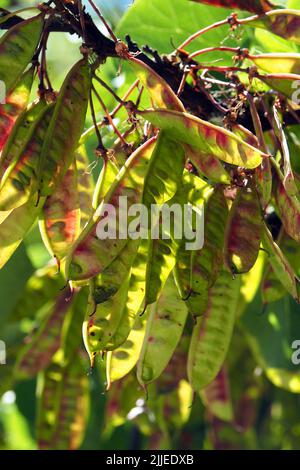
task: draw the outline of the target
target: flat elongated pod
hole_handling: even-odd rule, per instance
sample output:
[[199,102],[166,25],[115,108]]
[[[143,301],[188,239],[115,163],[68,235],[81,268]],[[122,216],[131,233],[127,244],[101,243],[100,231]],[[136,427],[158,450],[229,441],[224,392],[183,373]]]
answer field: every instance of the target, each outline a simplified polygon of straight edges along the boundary
[[261,14],[269,11],[273,9],[274,5],[267,0],[255,0],[251,2],[247,0],[191,0],[195,2],[202,3],[219,7],[234,9],[244,10],[255,13]]
[[72,304],[70,291],[61,293],[50,309],[36,331],[32,336],[30,340],[20,352],[15,369],[15,373],[17,377],[24,378],[35,377],[37,373],[46,368],[51,362],[54,355],[59,348],[61,343],[61,332],[63,323],[66,315]]
[[106,301],[116,293],[128,277],[128,273],[130,273],[131,267],[137,254],[137,252],[140,240],[135,240],[129,239],[127,243],[116,258],[105,269],[100,275],[94,278],[93,297],[96,304],[100,304]]
[[116,165],[112,160],[107,159],[103,161],[103,165],[97,181],[96,186],[93,197],[93,207],[95,211],[102,201],[114,182],[119,172],[119,168]]
[[277,277],[288,292],[298,301],[299,299],[299,294],[297,286],[299,283],[299,281],[295,275],[294,271],[290,264],[282,252],[279,247],[274,241],[271,233],[265,225],[263,228],[263,245],[268,253],[269,257],[269,261]]
[[262,282],[261,290],[263,303],[267,304],[271,302],[275,302],[279,300],[287,294],[287,292],[284,286],[274,271],[274,269],[269,265],[266,269]]
[[158,302],[150,307],[145,336],[139,360],[137,366],[137,378],[142,385],[146,385],[159,377],[169,362],[181,338],[186,320],[188,311],[184,303],[179,297],[173,278],[170,277],[160,297]]
[[216,280],[219,272],[223,265],[223,251],[225,230],[228,213],[227,203],[221,187],[217,187],[212,194],[204,207],[204,244],[202,249],[195,252],[192,259],[191,289],[186,299],[186,303],[189,311],[193,316],[201,316],[205,311],[207,307],[209,299],[209,290]]
[[12,211],[0,225],[0,269],[5,265],[22,241],[36,220],[43,205],[45,199],[41,199],[38,206],[36,206],[36,200],[31,198],[28,202]]
[[39,375],[37,390],[38,402],[37,425],[36,431],[38,444],[39,449],[44,450],[75,450],[79,448],[84,436],[87,421],[89,406],[89,385],[87,376],[78,354],[74,354],[72,361],[64,368],[58,361],[54,362],[44,371]]
[[223,166],[219,159],[212,154],[206,153],[187,145],[184,146],[186,153],[186,158],[190,160],[194,165],[200,173],[210,180],[217,183],[230,184],[230,176]]
[[111,383],[121,379],[127,375],[136,365],[140,355],[146,328],[147,315],[145,313],[145,316],[137,318],[132,328],[126,341],[116,349],[107,353],[107,358],[106,371],[108,387]]
[[247,18],[238,21],[243,24],[268,30],[275,34],[293,42],[293,43],[300,44],[300,14],[299,10],[287,9],[279,9],[277,10],[269,11],[264,15]]
[[85,320],[82,328],[85,347],[89,355],[92,367],[96,355],[102,351],[116,348],[115,344],[108,345],[117,329],[120,321],[127,296],[129,281],[129,272],[121,287],[115,295],[99,305],[95,305],[93,290],[94,288],[93,281],[91,281],[89,301]]
[[[149,170],[145,179],[143,194],[143,202],[149,209],[152,204],[163,204],[169,201],[175,194],[181,182],[185,163],[185,153],[183,147],[175,141],[169,138],[167,133],[161,130],[150,162]],[[170,171],[170,166],[172,167],[172,171]]]
[[143,118],[149,121],[154,125],[162,130],[164,130],[176,141],[188,144],[201,152],[206,153],[226,162],[231,164],[240,166],[251,169],[256,167],[262,162],[262,157],[267,156],[257,149],[245,142],[238,136],[231,132],[225,129],[186,113],[182,113],[175,111],[162,109],[158,110],[153,110],[139,111]]
[[74,65],[65,79],[60,91],[44,141],[39,160],[38,170],[37,171],[40,195],[45,196],[51,195],[64,176],[73,159],[74,153],[78,145],[80,137],[84,127],[85,120],[91,83],[91,77],[89,67],[86,60],[82,59]]
[[38,161],[45,137],[53,112],[53,104],[42,110],[34,124],[34,126],[31,130],[31,137],[20,150],[16,164],[11,166],[6,172],[1,184],[0,191],[0,210],[8,210],[17,208],[28,201],[30,197],[35,197],[36,201],[38,198],[37,193],[34,194],[37,188],[37,169]]
[[31,61],[39,41],[43,25],[43,15],[41,14],[26,20],[22,21],[8,30],[0,39],[0,80],[4,82],[6,87],[6,93],[8,94],[12,89],[27,66]]
[[52,263],[34,272],[27,282],[18,299],[18,301],[10,317],[12,321],[19,321],[27,317],[32,318],[38,310],[48,303],[52,299],[57,297],[62,287],[64,286],[65,282],[62,274],[57,273],[57,265]]
[[79,197],[77,187],[77,170],[75,158],[72,164],[52,195],[47,197],[39,218],[39,225],[42,238],[46,247],[51,255],[60,260],[65,257],[69,250],[79,234],[80,228],[80,216]]
[[262,209],[265,210],[270,202],[272,195],[273,178],[272,177],[272,169],[270,161],[268,158],[263,158],[261,165],[258,166],[255,171],[255,177],[256,187]]
[[1,188],[5,181],[18,161],[19,156],[22,150],[30,139],[34,128],[35,122],[43,109],[46,107],[46,101],[42,99],[33,103],[19,115],[12,129],[0,156],[0,174]]
[[219,372],[224,362],[231,339],[232,334],[235,321],[240,289],[240,279],[233,279],[229,273],[223,270],[220,273],[215,283],[209,291],[209,298],[208,305],[203,315],[203,319],[198,319],[197,323],[194,327],[189,350],[188,361],[188,375],[189,381],[195,391],[199,391],[209,385],[215,378]]
[[200,396],[207,410],[215,416],[220,419],[224,421],[232,422],[234,417],[233,413],[233,409],[230,392],[229,379],[227,369],[224,365],[214,380],[205,388],[200,391]]
[[129,283],[126,301],[124,306],[118,326],[111,340],[108,345],[112,344],[116,347],[118,347],[126,341],[135,325],[139,325],[138,317],[145,295],[146,268],[148,257],[148,241],[141,239],[139,246],[138,251],[131,267]]
[[80,225],[82,229],[85,226],[92,214],[92,204],[93,196],[95,189],[95,185],[93,177],[88,170],[89,165],[89,161],[85,146],[82,142],[75,152],[75,156],[77,171],[77,182],[78,192],[80,211]]
[[247,56],[254,62],[254,64],[258,67],[266,72],[271,73],[280,73],[287,74],[285,73],[294,74],[300,74],[300,54],[294,53],[268,53],[270,54],[251,55]]
[[35,68],[31,67],[30,69],[21,76],[14,88],[11,91],[7,97],[5,104],[0,104],[0,153],[3,148],[7,140],[15,122],[19,114],[24,110],[28,103],[30,95],[33,79],[34,72]]
[[178,111],[185,111],[183,104],[181,102],[170,87],[156,72],[143,62],[136,58],[131,58],[129,62],[135,73],[137,77],[141,82],[147,89],[153,101],[158,108],[163,108],[172,109]]
[[263,75],[259,75],[259,79],[268,85],[271,89],[279,92],[291,100],[295,94],[296,89],[294,84],[300,81],[300,75],[290,73],[286,73],[278,74],[274,73],[274,74]]
[[295,240],[300,244],[300,200],[296,195],[292,195],[288,194],[282,180],[277,173],[274,176],[274,188],[276,204],[278,212],[284,226],[286,232]]
[[234,274],[240,274],[248,272],[254,265],[258,256],[261,238],[261,224],[262,218],[260,205],[256,190],[249,188],[240,188],[232,205],[230,210],[225,233],[224,256],[225,267]]
[[[128,228],[123,223],[122,227],[107,225],[112,223],[115,224],[114,217],[118,221],[120,214],[126,215],[127,208],[123,204],[125,199],[120,196],[126,196],[127,207],[141,202],[144,178],[147,173],[155,141],[155,138],[148,141],[133,153],[122,167],[102,202],[85,228],[79,237],[67,259],[66,268],[67,278],[74,280],[78,280],[87,279],[95,276],[102,272],[113,260],[118,254],[127,242],[126,235],[121,236],[121,231]],[[104,238],[103,234],[108,229],[112,229],[114,233],[108,238]],[[108,203],[111,213],[104,216]],[[135,218],[129,214],[127,221],[129,223]]]

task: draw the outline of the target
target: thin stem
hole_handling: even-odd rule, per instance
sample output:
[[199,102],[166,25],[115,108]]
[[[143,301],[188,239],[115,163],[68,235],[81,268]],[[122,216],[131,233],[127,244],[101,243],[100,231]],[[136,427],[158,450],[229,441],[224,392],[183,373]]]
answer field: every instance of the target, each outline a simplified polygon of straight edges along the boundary
[[106,155],[106,150],[104,146],[100,132],[98,128],[95,112],[92,96],[92,92],[90,91],[89,101],[90,103],[91,113],[94,126],[93,126],[97,136],[98,142],[98,149],[101,151]]
[[246,68],[237,67],[233,66],[209,66],[204,64],[201,64],[197,65],[191,65],[191,69],[195,70],[199,70],[204,69],[208,71],[216,71],[222,73],[222,72],[239,71],[248,73],[249,70]]
[[203,54],[216,51],[225,51],[237,53],[241,50],[240,49],[239,47],[235,48],[223,46],[219,46],[215,47],[209,47],[204,49],[198,50],[190,54],[187,59],[188,60],[194,59],[196,57]]
[[115,99],[120,105],[124,105],[124,101],[115,93],[113,89],[108,86],[102,79],[95,74],[94,73],[94,78],[108,91],[110,92]]
[[194,40],[207,32],[224,25],[228,24],[228,19],[227,19],[220,21],[206,27],[198,31],[185,40],[177,49],[178,50],[183,49],[188,45]]
[[105,26],[111,37],[116,44],[118,42],[118,38],[117,38],[107,22],[106,21],[101,12],[99,8],[94,4],[93,0],[88,0],[90,4],[97,14]]
[[267,146],[264,138],[262,125],[260,119],[255,103],[253,98],[249,92],[245,92],[245,96],[246,96],[249,103],[250,109],[251,114],[255,131],[256,135],[258,139],[260,148],[267,154],[268,152]]
[[83,0],[77,0],[78,4],[78,9],[79,13],[80,21],[82,32],[83,39],[86,44],[87,42],[86,38],[87,39],[85,23],[84,16],[82,1]]
[[102,108],[110,125],[111,125],[114,130],[114,131],[122,143],[123,145],[127,145],[127,143],[115,125],[107,108],[105,104],[100,96],[94,86],[92,88],[94,93],[99,101]]

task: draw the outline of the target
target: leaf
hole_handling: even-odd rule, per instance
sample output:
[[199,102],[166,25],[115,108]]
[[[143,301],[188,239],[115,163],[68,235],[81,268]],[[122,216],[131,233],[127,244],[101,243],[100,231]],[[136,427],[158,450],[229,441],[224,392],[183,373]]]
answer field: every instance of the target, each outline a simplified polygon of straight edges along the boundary
[[44,18],[44,14],[40,14],[36,16],[21,22],[9,29],[0,39],[0,80],[5,83],[7,95],[13,88],[26,67],[31,61],[39,41],[42,30]]
[[90,71],[86,60],[82,59],[74,65],[67,75],[61,88],[43,144],[41,152],[37,171],[40,194],[44,196],[51,195],[64,176],[70,165],[79,142],[80,136],[83,130],[87,108],[91,82]]
[[267,0],[255,0],[250,3],[248,0],[192,0],[192,1],[209,5],[233,9],[246,10],[255,13],[261,14],[269,11],[275,8],[273,4]]
[[133,69],[137,77],[141,82],[147,89],[154,103],[157,108],[163,108],[172,109],[178,111],[185,111],[184,106],[167,83],[152,69],[148,65],[141,61],[135,58],[131,58],[129,62]]
[[146,330],[142,348],[137,367],[137,377],[140,384],[144,386],[150,383],[159,377],[167,366],[181,338],[188,313],[184,302],[180,300],[172,277],[170,277],[165,286],[157,303],[150,307]]
[[[103,239],[99,239],[97,235],[99,221],[105,227],[105,221],[104,214],[100,213],[107,203],[114,206],[116,216],[118,221],[120,210],[120,196],[127,196],[127,208],[133,204],[141,202],[143,183],[152,154],[155,138],[148,141],[134,152],[129,158],[121,169],[110,188],[101,204],[85,228],[75,244],[67,259],[66,268],[67,278],[77,280],[87,279],[95,276],[102,272],[112,261],[126,244],[127,240],[122,238],[116,234],[116,239],[109,238]],[[134,218],[128,217],[128,224]]]
[[254,265],[258,256],[261,238],[261,227],[262,215],[258,197],[255,189],[245,188],[240,188],[232,205],[228,217],[225,237],[224,256],[224,262],[229,271],[235,274],[247,273]]
[[231,179],[230,176],[223,166],[221,162],[212,154],[201,152],[198,148],[197,150],[189,145],[185,145],[184,147],[186,151],[186,158],[190,160],[196,168],[200,174],[202,174],[207,178],[213,182],[226,184],[230,184]]
[[47,197],[39,218],[39,225],[42,238],[45,245],[50,254],[59,260],[63,259],[67,254],[71,246],[77,238],[80,231],[80,215],[79,198],[77,184],[77,170],[75,158],[73,162],[64,177],[52,195]]
[[267,11],[265,15],[250,18],[242,19],[239,23],[259,28],[265,29],[292,42],[296,44],[300,44],[300,13],[298,10],[284,9],[278,9],[280,10]]
[[[30,69],[21,76],[14,88],[11,91],[6,98],[5,104],[0,104],[0,152],[1,152],[11,132],[15,122],[17,118],[20,114],[26,107],[29,100],[31,89],[33,81],[33,77],[35,68],[31,67]],[[2,155],[1,158],[2,161]]]
[[287,390],[294,393],[300,393],[300,385],[299,366],[292,363],[291,356],[293,351],[291,346],[295,338],[295,331],[299,331],[299,308],[295,301],[287,296],[276,302],[269,303],[264,310],[264,315],[259,315],[263,310],[263,304],[258,293],[254,302],[250,303],[247,310],[241,320],[241,325],[251,348],[258,363],[265,372],[269,380],[276,386]]
[[286,74],[282,73],[282,74],[259,75],[259,79],[265,83],[273,90],[277,91],[281,93],[289,99],[293,99],[293,95],[295,94],[297,90],[294,83],[300,83],[300,75],[292,74]]
[[268,53],[270,54],[250,55],[246,56],[259,68],[271,74],[300,74],[300,54],[294,53]]
[[299,243],[300,243],[300,202],[297,196],[288,194],[278,173],[274,174],[274,188],[276,204],[278,212],[285,229],[287,233]]
[[143,118],[149,121],[154,125],[168,133],[171,138],[178,142],[188,144],[201,152],[207,153],[228,163],[251,169],[257,167],[261,162],[264,154],[257,149],[242,141],[242,139],[231,132],[225,129],[200,119],[190,114],[167,110],[149,110],[145,111],[139,111]]
[[189,381],[194,390],[198,392],[212,382],[219,372],[225,359],[231,338],[235,321],[240,289],[240,279],[233,280],[230,274],[225,271],[221,271],[215,283],[210,289],[208,306],[203,315],[203,319],[198,319],[197,323],[194,327],[190,345],[188,361],[188,373]]
[[95,190],[93,197],[93,208],[95,211],[103,200],[106,194],[116,179],[117,175],[118,175],[119,169],[111,160],[107,159],[103,161],[103,165],[99,176],[97,182]]

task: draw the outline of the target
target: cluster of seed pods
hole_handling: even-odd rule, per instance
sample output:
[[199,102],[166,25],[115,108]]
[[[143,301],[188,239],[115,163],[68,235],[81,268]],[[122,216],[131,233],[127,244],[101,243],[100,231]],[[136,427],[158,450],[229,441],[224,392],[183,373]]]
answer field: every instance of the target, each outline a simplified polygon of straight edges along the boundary
[[[127,58],[132,69],[149,94],[153,109],[135,110],[136,125],[147,123],[149,133],[125,161],[109,159],[106,154],[96,185],[87,170],[89,163],[83,134],[92,84],[93,63],[85,56],[72,67],[65,79],[57,96],[42,96],[28,105],[35,73],[35,65],[30,65],[42,33],[43,13],[16,26],[0,39],[0,79],[7,83],[8,95],[6,104],[0,107],[0,268],[4,266],[37,220],[45,246],[62,271],[55,277],[55,264],[36,274],[28,281],[23,298],[31,297],[36,310],[47,304],[38,328],[18,354],[15,369],[15,377],[28,378],[40,373],[39,386],[38,438],[41,448],[77,448],[82,440],[83,409],[88,403],[87,378],[83,371],[81,350],[81,333],[92,366],[97,365],[98,356],[105,356],[107,387],[115,391],[107,406],[108,417],[118,414],[113,404],[120,399],[118,383],[132,391],[133,371],[144,391],[155,382],[159,390],[170,389],[170,407],[179,402],[170,378],[164,383],[164,374],[175,374],[174,383],[185,388],[187,395],[197,392],[211,413],[225,420],[233,419],[224,363],[231,339],[241,298],[244,276],[254,268],[261,249],[267,252],[262,283],[263,303],[273,302],[288,293],[299,302],[299,266],[289,252],[299,253],[300,231],[300,202],[296,174],[292,168],[279,116],[274,110],[274,131],[280,144],[279,157],[271,159],[268,148],[263,148],[254,134],[234,123],[229,129],[201,119],[187,112],[180,99],[159,75],[134,56]],[[143,203],[148,210],[153,205],[204,207],[204,226],[203,247],[187,251],[185,239],[177,240],[172,229],[169,238],[134,240],[125,238],[99,239],[96,226],[102,221],[105,204],[112,204],[118,216],[121,196],[126,196],[128,205]],[[293,94],[292,81],[300,77],[300,54],[270,54],[246,56],[257,68],[256,77],[287,98]],[[275,33],[299,43],[300,15],[287,10],[273,11],[269,0],[253,1],[250,11],[257,15],[236,23],[270,29]],[[282,223],[281,236],[275,239],[267,223],[270,208],[276,212]],[[203,2],[249,10],[249,2],[221,1]],[[10,64],[10,75],[1,74],[16,47],[20,52],[17,60]],[[32,304],[15,311],[15,318],[29,314]],[[161,413],[167,417],[168,409],[164,400],[161,404]],[[157,225],[161,234],[161,212],[158,212]],[[49,421],[49,409],[55,414],[55,420]],[[179,368],[171,367],[178,360]],[[283,32],[284,23],[290,26]]]

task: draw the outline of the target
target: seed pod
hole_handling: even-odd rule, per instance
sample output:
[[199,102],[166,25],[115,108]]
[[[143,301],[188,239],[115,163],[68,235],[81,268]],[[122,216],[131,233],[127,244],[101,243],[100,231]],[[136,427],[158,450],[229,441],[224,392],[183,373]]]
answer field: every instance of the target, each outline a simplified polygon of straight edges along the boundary
[[188,145],[184,146],[186,153],[186,158],[190,160],[196,168],[200,174],[202,174],[207,178],[212,181],[217,183],[230,184],[230,176],[223,166],[221,162],[212,154],[205,153]]
[[139,324],[138,318],[137,316],[140,311],[145,295],[145,286],[146,268],[148,257],[148,241],[142,239],[139,246],[137,254],[133,262],[130,273],[129,285],[128,289],[126,302],[122,312],[120,321],[114,335],[108,343],[108,347],[114,345],[115,348],[123,344],[131,334],[135,324]]
[[287,74],[285,73],[296,74],[300,74],[300,54],[294,53],[268,53],[270,54],[250,55],[247,56],[255,65],[266,72],[279,74],[280,73]]
[[272,194],[272,170],[269,158],[263,158],[261,165],[256,168],[255,173],[256,189],[259,196],[260,203],[263,210],[265,210],[270,202]]
[[255,0],[251,2],[247,0],[192,0],[192,1],[220,7],[234,9],[246,10],[250,12],[261,14],[265,13],[273,9],[274,7],[270,1],[266,0]]
[[201,316],[207,308],[209,297],[209,290],[216,280],[219,272],[223,265],[223,251],[225,228],[228,215],[228,210],[226,201],[222,189],[218,186],[212,194],[204,208],[205,214],[205,222],[204,245],[202,249],[195,252],[192,261],[192,271],[191,275],[192,283],[192,287],[186,302],[189,312],[195,317]]
[[137,77],[141,82],[147,89],[153,101],[158,108],[165,108],[174,110],[179,111],[185,111],[184,106],[167,83],[152,69],[147,65],[141,61],[136,58],[132,57],[129,62],[133,69]]
[[9,29],[0,39],[0,80],[5,83],[6,92],[8,95],[16,84],[19,78],[27,66],[31,61],[39,41],[42,30],[44,18],[43,13],[21,22]]
[[210,413],[223,421],[232,422],[234,417],[232,403],[230,394],[229,379],[227,370],[224,365],[214,380],[207,387],[200,391],[200,396],[206,408]]
[[300,75],[283,73],[281,74],[277,74],[259,75],[259,79],[268,85],[272,89],[278,91],[285,96],[290,99],[292,99],[294,95],[296,90],[294,84],[300,81]]
[[87,422],[87,418],[89,405],[89,385],[88,378],[85,372],[79,354],[74,354],[72,361],[65,368],[57,362],[53,362],[48,369],[44,371],[39,375],[37,388],[38,402],[38,406],[37,427],[36,431],[39,450],[75,450],[79,448],[83,439]]
[[[185,161],[185,156],[183,148],[181,145],[170,139],[166,133],[162,131],[159,135],[150,163],[149,170],[145,179],[143,195],[143,202],[149,209],[152,204],[163,204],[170,200],[175,194],[181,182]],[[172,165],[172,171],[170,171],[170,165]]]
[[139,111],[142,117],[161,129],[167,132],[170,137],[176,141],[184,143],[189,145],[203,153],[207,153],[228,163],[250,169],[255,168],[261,163],[263,156],[267,156],[257,149],[245,142],[238,136],[227,130],[210,123],[202,120],[190,114],[167,110],[153,110]]
[[240,188],[230,210],[225,233],[224,262],[228,270],[234,274],[240,274],[248,272],[254,265],[258,256],[261,238],[261,210],[257,194],[255,190],[246,188]]
[[265,225],[263,228],[263,244],[269,255],[269,261],[277,277],[285,288],[295,299],[295,300],[299,301],[299,296],[298,287],[299,281],[296,277],[294,272],[288,261],[278,246],[274,241],[270,232]]
[[46,106],[46,100],[40,100],[33,103],[19,115],[11,131],[6,143],[0,156],[0,174],[1,186],[2,188],[7,178],[17,163],[22,150],[30,139],[34,130],[35,122],[42,111]]
[[125,377],[136,365],[140,355],[146,328],[146,323],[147,315],[145,314],[142,318],[138,317],[135,322],[133,327],[131,330],[127,339],[123,344],[113,351],[109,351],[107,354],[106,372],[107,378],[108,388],[110,388],[110,384]]
[[92,203],[93,195],[95,188],[94,180],[92,175],[88,171],[89,161],[84,144],[81,144],[77,149],[75,153],[75,157],[77,170],[77,184],[79,201],[80,211],[80,225],[82,230],[85,226],[92,214]]
[[158,378],[166,367],[170,360],[182,335],[187,316],[187,310],[184,302],[180,301],[173,278],[170,278],[165,287],[157,304],[153,304],[150,309],[147,323],[146,332],[139,360],[137,366],[137,378],[141,385],[146,385]]
[[[8,210],[16,208],[27,202],[37,189],[37,185],[36,170],[38,161],[47,130],[53,113],[53,104],[42,110],[34,124],[31,130],[31,136],[27,143],[20,151],[15,165],[11,165],[10,169],[5,173],[5,177],[2,181],[0,192],[0,210]],[[38,199],[37,194],[34,198]]]
[[[153,138],[137,149],[130,157],[120,171],[102,203],[79,237],[67,259],[66,268],[67,278],[74,280],[80,280],[94,277],[100,273],[107,267],[123,248],[127,242],[126,237],[122,238],[116,233],[115,239],[109,238],[103,239],[99,239],[97,235],[99,228],[99,221],[104,228],[105,219],[101,213],[104,204],[110,204],[114,206],[116,218],[118,219],[120,215],[120,210],[125,209],[120,207],[120,196],[127,196],[127,208],[133,204],[141,202],[142,195],[143,183],[149,164],[153,149],[155,138]],[[128,222],[135,218],[130,216]]]
[[246,18],[238,21],[240,24],[244,24],[255,27],[265,29],[292,42],[296,44],[300,44],[300,13],[297,9],[292,10],[288,9],[281,9],[275,10],[269,11],[264,15],[257,17]]
[[287,294],[287,292],[281,281],[278,278],[273,268],[269,265],[266,270],[262,282],[262,299],[264,304],[269,304],[267,303],[275,302],[279,300]]
[[46,198],[46,200],[39,218],[39,222],[40,232],[44,243],[50,254],[59,260],[65,257],[73,243],[79,234],[80,228],[80,213],[79,200],[77,186],[77,173],[76,162],[74,158],[73,163],[56,189],[54,194]]
[[50,364],[53,356],[60,346],[61,342],[61,330],[66,314],[72,305],[70,297],[71,293],[69,291],[60,295],[52,306],[36,332],[32,336],[30,340],[20,352],[15,369],[16,376],[23,378],[35,377],[38,373]]
[[286,232],[295,240],[300,244],[300,202],[297,196],[288,194],[278,173],[276,172],[274,176],[274,189],[275,197],[278,213],[284,226]]
[[99,176],[96,185],[95,191],[93,197],[93,206],[94,210],[96,210],[115,181],[119,172],[118,167],[111,160],[107,159],[103,161],[103,165]]
[[198,392],[210,384],[215,378],[219,372],[224,362],[231,339],[235,320],[240,288],[240,279],[238,278],[233,280],[231,275],[223,269],[220,273],[215,283],[209,291],[209,298],[208,305],[203,315],[203,318],[198,320],[194,328],[191,340],[188,359],[188,375],[189,381],[194,390]]
[[25,204],[12,211],[0,225],[0,269],[5,265],[22,241],[25,236],[32,226],[37,218],[44,202],[44,198],[40,201],[39,206],[36,206],[36,201],[31,199]]
[[43,196],[51,195],[64,176],[71,163],[81,135],[84,126],[89,94],[91,83],[91,77],[89,67],[86,60],[82,59],[74,65],[65,79],[59,94],[53,113],[43,144],[39,160],[38,170],[37,170],[40,194]]
[[3,148],[10,134],[16,120],[19,115],[25,108],[29,100],[33,79],[34,72],[35,68],[31,67],[28,71],[21,76],[16,85],[11,91],[7,97],[5,104],[0,104],[0,153]]

